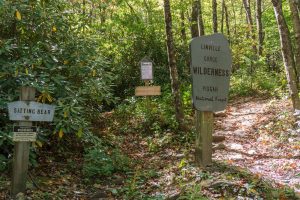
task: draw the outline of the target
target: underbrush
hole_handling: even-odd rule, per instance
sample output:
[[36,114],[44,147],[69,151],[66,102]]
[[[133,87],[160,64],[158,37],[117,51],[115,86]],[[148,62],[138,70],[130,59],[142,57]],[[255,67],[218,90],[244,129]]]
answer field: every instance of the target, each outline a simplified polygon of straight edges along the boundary
[[100,178],[104,176],[109,176],[116,172],[125,172],[130,170],[132,164],[130,158],[124,154],[118,149],[114,149],[114,150],[108,153],[106,152],[102,149],[98,147],[91,147],[93,148],[86,149],[86,152],[84,156],[83,171],[84,176],[88,178],[92,178],[95,180],[96,177]]
[[240,68],[233,73],[231,77],[230,93],[230,97],[233,98],[244,96],[259,95],[265,95],[274,97],[281,98],[287,93],[287,82],[285,76],[283,72],[278,72],[265,69],[261,67],[251,71],[248,65]]
[[143,135],[151,135],[167,131],[176,132],[178,131],[178,124],[175,119],[175,115],[173,107],[172,99],[171,95],[168,94],[162,97],[141,97],[139,98],[135,97],[125,100],[123,104],[119,105],[115,110],[112,117],[111,123],[111,127],[116,131],[122,134],[131,133],[139,133]]

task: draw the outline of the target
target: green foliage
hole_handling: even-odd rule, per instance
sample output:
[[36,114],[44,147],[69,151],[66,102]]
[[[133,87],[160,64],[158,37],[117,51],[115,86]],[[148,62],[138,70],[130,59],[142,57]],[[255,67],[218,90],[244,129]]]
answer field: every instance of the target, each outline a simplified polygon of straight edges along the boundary
[[7,170],[7,168],[11,160],[9,159],[12,157],[12,153],[11,149],[13,148],[12,134],[13,133],[8,130],[11,128],[12,130],[12,127],[6,127],[7,128],[2,128],[4,129],[3,132],[0,128],[0,153],[0,172]]
[[182,195],[177,199],[180,200],[191,200],[189,199],[198,200],[204,200],[208,199],[204,197],[201,192],[201,186],[200,184],[197,184],[193,185],[189,185],[186,189],[183,195]]
[[182,97],[182,101],[184,108],[185,115],[190,115],[190,117],[193,113],[192,96],[192,85],[189,83],[190,84],[182,85],[182,92],[183,90]]
[[163,148],[171,144],[174,138],[174,137],[171,133],[167,133],[168,132],[164,133],[159,133],[152,135],[148,136],[147,139],[148,151],[156,153],[157,152]]
[[128,156],[121,152],[122,151],[118,149],[114,149],[110,154],[110,156],[113,162],[113,164],[115,171],[120,172],[125,172],[129,171],[132,165],[133,164],[131,159]]
[[[6,115],[1,115],[0,124],[8,124],[6,107],[6,103],[10,101],[16,100],[18,95],[17,90],[22,86],[32,86],[38,89],[37,100],[44,103],[53,103],[57,105],[54,123],[54,128],[53,132],[58,134],[58,138],[62,138],[64,134],[76,134],[79,138],[89,127],[90,121],[96,117],[96,113],[101,112],[104,106],[114,101],[111,91],[111,87],[113,78],[109,71],[108,64],[100,54],[100,50],[97,42],[80,25],[83,21],[76,12],[70,12],[71,3],[61,0],[57,1],[23,1],[16,3],[9,1],[5,1],[0,9],[0,15],[2,19],[0,23],[0,92],[0,111]],[[81,8],[76,6],[72,9],[77,10]]]
[[[75,134],[79,139],[85,134],[90,132],[91,123],[105,107],[116,100],[112,95],[112,85],[113,77],[110,71],[109,64],[101,54],[98,41],[94,40],[93,35],[84,27],[87,23],[80,13],[80,5],[61,0],[55,1],[3,1],[0,10],[0,33],[0,151],[6,153],[0,163],[5,167],[10,159],[6,159],[12,152],[12,146],[11,135],[12,127],[7,115],[7,103],[18,99],[20,86],[34,86],[37,90],[36,99],[40,102],[56,105],[54,123],[40,123],[40,130],[36,147],[41,147],[43,143],[54,142],[59,146],[66,144],[58,141],[62,139],[73,140]],[[32,166],[37,166],[37,148],[31,148],[30,161]],[[92,152],[90,156],[104,156],[98,152]],[[103,173],[109,173],[109,167],[104,168]],[[55,136],[58,140],[50,140]]]
[[92,147],[87,149],[86,148],[86,152],[84,156],[83,173],[87,178],[102,176],[108,176],[115,172],[125,172],[129,170],[131,165],[131,160],[118,149],[115,149],[110,152],[107,152],[108,150],[100,145],[96,145]]
[[134,172],[127,173],[129,177],[128,178],[125,183],[124,187],[120,189],[119,194],[123,194],[120,197],[127,200],[134,199],[156,200],[160,200],[165,199],[162,195],[158,195],[152,196],[145,194],[143,190],[141,190],[141,186],[147,182],[147,180],[157,177],[158,175],[155,171],[151,170],[147,171],[144,171],[140,169],[140,165],[136,168]]
[[90,178],[92,177],[99,176],[107,176],[112,174],[114,170],[113,162],[111,158],[101,149],[96,147],[93,148],[88,150],[89,151],[85,154],[84,159],[83,171],[84,175]]
[[166,92],[162,97],[158,97],[138,98],[133,97],[117,107],[115,111],[114,116],[115,120],[118,121],[118,126],[122,132],[139,132],[143,134],[158,134],[162,133],[166,131],[176,131],[178,125],[175,119],[174,111],[172,106],[170,106],[172,103],[172,98],[171,94]]
[[4,155],[0,154],[0,172],[2,172],[6,170],[7,170],[7,166],[8,160]]
[[247,58],[245,58],[245,65],[243,65],[237,70],[233,74],[231,78],[230,94],[232,97],[237,96],[245,96],[250,95],[256,93],[262,93],[274,96],[280,97],[286,90],[286,83],[285,78],[283,72],[279,72],[268,69],[264,66],[264,62],[260,60],[255,62],[254,62]]

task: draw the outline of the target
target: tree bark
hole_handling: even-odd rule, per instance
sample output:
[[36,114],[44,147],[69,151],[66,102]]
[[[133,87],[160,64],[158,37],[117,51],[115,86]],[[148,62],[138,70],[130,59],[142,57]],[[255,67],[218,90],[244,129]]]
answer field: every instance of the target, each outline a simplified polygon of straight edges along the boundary
[[181,37],[183,44],[186,44],[187,38],[185,26],[185,17],[183,8],[180,12],[181,28]]
[[192,11],[191,22],[192,22],[191,31],[192,38],[194,37],[203,36],[205,33],[203,20],[202,15],[202,8],[201,1],[199,0],[194,0],[193,3],[192,7]]
[[262,56],[263,50],[263,45],[264,37],[262,21],[261,16],[262,18],[262,4],[261,0],[256,0],[256,21],[258,36],[258,55],[261,56]]
[[235,1],[231,0],[232,9],[233,13],[234,21],[234,35],[235,35],[237,31],[236,32],[237,27],[236,14],[236,12],[234,2]]
[[282,9],[282,1],[280,0],[272,0],[272,2],[274,9],[275,16],[277,21],[280,38],[282,55],[284,63],[286,75],[288,83],[288,85],[294,109],[300,109],[300,102],[298,93],[296,76],[295,69],[295,65],[293,51],[290,36],[289,30],[284,17]]
[[175,52],[173,37],[172,28],[172,20],[170,6],[170,1],[168,0],[164,0],[164,5],[165,23],[166,37],[168,56],[169,65],[170,77],[171,81],[172,93],[174,97],[175,111],[175,116],[178,123],[180,129],[184,128],[183,121],[183,116],[184,118],[181,99],[180,90],[180,86],[177,69],[176,63]]
[[222,0],[222,11],[221,15],[222,13],[221,18],[221,32],[223,35],[224,31],[224,22],[225,8],[225,2],[226,1]]
[[231,36],[230,31],[230,29],[229,17],[227,5],[224,3],[225,15],[226,26],[228,39],[230,43]]
[[217,2],[216,0],[212,0],[212,5],[213,19],[213,32],[216,33],[218,32],[218,28],[217,13]]
[[299,14],[296,1],[294,0],[290,0],[289,3],[290,8],[292,17],[294,33],[295,35],[296,44],[295,45],[295,65],[296,73],[298,78],[297,80],[299,83],[300,67],[300,21]]
[[249,29],[249,32],[251,36],[252,40],[252,48],[254,53],[257,54],[257,48],[255,44],[256,40],[255,34],[253,30],[253,23],[251,11],[250,4],[250,0],[243,0],[243,4],[246,12],[246,16]]
[[[184,53],[183,55],[185,59],[185,64],[186,66],[184,68],[184,73],[189,76],[190,74],[190,57],[188,55],[189,50],[188,47],[188,43],[186,29],[185,19],[186,21],[185,13],[185,9],[182,8],[180,11],[180,21],[181,19],[180,28],[181,36],[182,46],[183,44],[182,48],[187,49],[184,52],[188,53],[186,54]],[[182,6],[184,4],[184,0],[182,0],[180,2]]]
[[205,35],[205,31],[203,19],[202,14],[202,5],[201,0],[199,0],[199,6],[198,4],[199,8],[199,14],[198,18],[199,28],[200,36],[201,36]]
[[199,15],[199,4],[200,4],[199,0],[194,0],[193,3],[192,8],[191,23],[192,23],[191,26],[191,35],[194,36],[192,35],[197,35],[197,37],[198,37],[200,33],[199,32],[199,25],[198,21]]

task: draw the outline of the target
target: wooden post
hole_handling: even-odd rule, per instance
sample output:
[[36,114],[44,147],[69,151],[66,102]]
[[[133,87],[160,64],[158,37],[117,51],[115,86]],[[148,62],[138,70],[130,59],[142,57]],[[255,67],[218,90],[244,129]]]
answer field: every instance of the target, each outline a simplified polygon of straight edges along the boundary
[[150,84],[150,80],[145,80],[144,83],[145,81],[145,86],[149,86]]
[[[149,108],[146,110],[150,110],[150,100],[149,96],[146,96],[146,106]],[[150,80],[144,80],[145,86],[150,86]]]
[[212,141],[213,125],[214,121],[213,112],[207,111],[196,111],[196,139],[195,156],[195,160],[197,165],[204,167],[211,164],[212,162]]
[[[13,170],[12,185],[11,194],[13,198],[20,192],[24,193],[26,189],[26,183],[28,167],[29,157],[30,146],[30,142],[15,142],[13,156]],[[35,88],[29,87],[22,87],[21,90],[20,100],[23,101],[34,101],[35,99]],[[28,121],[20,121],[18,126],[32,126],[32,122]]]

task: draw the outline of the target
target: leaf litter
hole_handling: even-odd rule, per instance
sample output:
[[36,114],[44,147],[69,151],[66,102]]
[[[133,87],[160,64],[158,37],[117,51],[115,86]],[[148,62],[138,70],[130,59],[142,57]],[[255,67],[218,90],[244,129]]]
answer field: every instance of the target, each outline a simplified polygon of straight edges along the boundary
[[[27,199],[144,199],[166,199],[170,200],[181,199],[295,199],[300,198],[293,191],[300,192],[300,164],[299,160],[300,142],[300,135],[294,119],[290,104],[286,101],[246,98],[230,104],[224,114],[215,117],[215,128],[214,132],[218,135],[224,135],[227,139],[221,144],[214,144],[222,148],[215,148],[213,156],[213,165],[206,168],[200,168],[194,165],[194,135],[188,132],[184,139],[172,133],[166,133],[162,135],[151,135],[144,136],[140,133],[120,133],[116,127],[111,127],[107,125],[101,129],[101,133],[115,139],[112,141],[113,145],[118,145],[123,152],[130,156],[133,162],[133,168],[127,172],[117,172],[107,177],[96,177],[92,180],[87,180],[81,172],[82,156],[80,152],[69,154],[64,158],[58,158],[55,151],[45,153],[39,162],[40,166],[29,171],[31,179],[27,182],[31,183],[26,192]],[[0,181],[0,199],[9,199],[8,193],[10,186],[9,175],[2,175]]]

